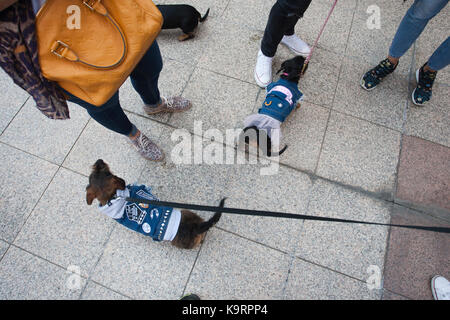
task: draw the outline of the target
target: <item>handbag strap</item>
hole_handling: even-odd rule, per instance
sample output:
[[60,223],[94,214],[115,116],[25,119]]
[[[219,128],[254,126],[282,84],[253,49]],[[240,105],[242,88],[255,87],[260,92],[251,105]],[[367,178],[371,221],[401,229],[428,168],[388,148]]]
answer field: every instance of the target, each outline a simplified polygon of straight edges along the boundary
[[101,0],[83,0],[83,4],[87,6],[90,10],[94,12],[94,11],[108,19],[115,28],[119,33],[122,41],[123,47],[122,55],[118,61],[110,65],[104,66],[95,65],[82,60],[79,57],[74,50],[70,48],[70,46],[62,41],[58,40],[53,44],[51,48],[51,52],[60,58],[66,59],[72,62],[78,62],[94,68],[101,69],[108,69],[113,68],[121,64],[125,58],[127,50],[127,46],[125,37],[123,32],[118,24],[114,19],[109,13],[107,9],[101,2]]

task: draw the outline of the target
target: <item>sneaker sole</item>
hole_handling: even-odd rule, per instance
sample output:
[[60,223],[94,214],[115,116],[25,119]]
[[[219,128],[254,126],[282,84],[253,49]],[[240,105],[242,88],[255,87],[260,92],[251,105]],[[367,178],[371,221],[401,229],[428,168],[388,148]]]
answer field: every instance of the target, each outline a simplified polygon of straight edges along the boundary
[[[413,104],[417,106],[421,106],[425,105],[423,103],[421,104],[416,103],[414,98],[414,94],[416,90],[416,88],[415,88],[412,93],[411,96]],[[416,74],[416,81],[418,84],[419,80],[419,73],[420,69],[421,68],[417,69]]]
[[254,77],[255,81],[258,86],[262,88],[266,88],[271,82],[269,82],[266,84],[263,83],[259,78],[256,72],[256,71],[255,69]]
[[437,297],[437,295],[435,287],[435,280],[441,276],[437,275],[435,276],[431,279],[431,289],[433,296],[435,300],[440,300]]
[[157,111],[152,112],[148,112],[148,111],[144,109],[144,112],[148,115],[152,115],[160,113],[177,113],[186,111],[192,108],[192,104],[188,104],[190,105],[186,108],[179,110],[170,110],[165,109]]

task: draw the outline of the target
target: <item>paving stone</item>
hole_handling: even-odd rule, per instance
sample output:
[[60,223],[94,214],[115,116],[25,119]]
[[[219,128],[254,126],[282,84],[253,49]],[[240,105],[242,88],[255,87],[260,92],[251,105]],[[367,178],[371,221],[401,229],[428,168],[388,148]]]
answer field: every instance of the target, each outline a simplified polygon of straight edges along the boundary
[[[226,129],[232,129],[241,124],[244,118],[251,113],[254,107],[259,88],[257,86],[211,72],[197,68],[183,94],[185,98],[190,99],[193,104],[192,109],[183,113],[173,114],[169,123],[175,126],[185,128],[192,132],[194,125],[194,121],[202,121],[204,131],[211,128],[222,130],[224,134]],[[216,91],[212,88],[218,88]]]
[[290,256],[280,252],[223,231],[216,229],[209,231],[202,247],[186,288],[185,292],[194,292],[204,299],[216,300],[221,299],[231,300],[236,299],[264,300],[269,299],[281,299],[283,286],[286,280],[290,260]]
[[450,149],[421,139],[404,135],[403,138],[402,149],[398,174],[398,181],[396,197],[400,200],[419,205],[445,209],[450,211]]
[[450,99],[450,87],[437,83],[437,85],[433,87],[433,95],[431,100],[425,105],[421,107],[413,105],[410,101],[405,128],[405,133],[409,135],[419,137],[445,146],[450,148],[450,115],[448,112],[448,107]]
[[403,296],[390,292],[386,290],[384,290],[383,293],[382,300],[409,300],[409,299]]
[[[327,49],[339,54],[344,54],[348,39],[352,23],[353,12],[356,7],[356,1],[351,0],[349,1],[339,1],[334,10],[318,42],[318,47]],[[298,21],[295,28],[295,33],[312,47],[325,21],[332,6],[333,2],[322,0],[315,0],[317,1],[312,1],[308,9],[305,13],[303,18]],[[315,59],[313,56],[312,61]]]
[[55,163],[61,164],[85,126],[89,119],[89,116],[83,108],[74,104],[70,104],[69,109],[70,109],[71,119],[67,120],[55,120],[45,117],[34,105],[34,100],[30,99],[27,102],[0,137],[0,141],[4,142],[15,147],[28,152]]
[[16,239],[14,244],[28,251],[66,268],[73,266],[78,267],[82,276],[88,276],[103,251],[104,245],[115,224],[110,218],[103,215],[95,208],[97,202],[91,207],[86,204],[85,187],[88,183],[87,178],[62,168],[57,174],[37,205]]
[[12,242],[36,204],[57,170],[57,166],[4,144],[0,142],[0,152],[3,164],[0,168],[0,174],[3,186],[0,191],[0,237],[8,242]]
[[250,0],[246,1],[230,0],[223,15],[224,19],[234,24],[235,25],[244,26],[250,29],[263,31],[265,30],[269,15],[271,9],[275,2],[271,0]]
[[[254,71],[258,50],[259,50],[263,32],[256,30],[250,30],[237,24],[222,19],[210,27],[213,34],[220,34],[220,37],[211,37],[209,40],[209,45],[203,49],[203,53],[198,63],[198,67],[212,71],[256,85],[254,81]],[[221,88],[208,81],[205,87],[209,89],[214,87]],[[211,78],[202,72],[203,76],[207,79]],[[238,101],[245,97],[243,94]]]
[[1,240],[0,241],[0,261],[1,259],[6,252],[9,247],[9,244]]
[[[390,46],[402,17],[398,17],[398,22],[383,21],[384,15],[391,8],[387,9],[383,8],[381,12],[381,21],[380,28],[369,29],[368,24],[369,14],[355,14],[349,37],[348,44],[345,53],[346,55],[363,59],[371,64],[375,65],[387,57]],[[411,55],[414,48],[410,48],[407,52],[401,59],[396,72],[407,73],[411,62]]]
[[[436,275],[441,275],[450,280],[450,271],[449,267],[450,263],[448,252],[450,252],[450,237],[447,235],[433,232],[400,228],[391,228],[384,275],[384,287],[393,292],[412,299],[425,300],[432,300],[433,298],[431,291],[431,278]],[[391,218],[391,223],[400,224],[450,227],[449,223],[416,212],[399,206],[395,206]]]
[[13,246],[12,246],[0,262],[0,300],[70,300],[77,299],[85,282],[83,278],[79,277],[75,280],[71,281],[77,275]]
[[302,102],[300,109],[296,110],[286,121],[283,125],[282,130],[283,137],[281,142],[288,145],[288,149],[280,156],[280,162],[299,169],[314,172],[315,168],[317,164],[329,114],[329,110],[307,102]]
[[[311,184],[310,178],[304,174],[281,166],[275,175],[261,175],[261,165],[236,165],[235,171],[230,177],[225,194],[227,198],[226,206],[236,208],[277,211],[298,214],[305,214],[310,192]],[[292,252],[299,239],[302,230],[303,220],[295,220],[279,218],[224,214],[217,225],[219,227],[265,245],[288,252]]]
[[408,77],[400,73],[395,72],[388,77],[376,88],[371,91],[367,91],[361,88],[360,83],[361,76],[367,71],[374,67],[367,63],[348,59],[344,59],[342,70],[334,101],[334,109],[350,115],[383,125],[398,131],[402,129],[404,113],[407,103]]
[[[148,161],[140,155],[128,141],[128,138],[112,131],[108,129],[91,119],[83,132],[73,147],[63,165],[65,167],[86,175],[90,175],[91,167],[97,159],[102,159],[109,164],[112,172],[126,180],[136,180],[139,176]],[[133,123],[151,140],[161,147],[165,153],[169,151],[165,149],[165,146],[159,142],[159,138],[165,128],[164,126],[154,121],[128,113],[127,115],[132,123]]]
[[158,243],[151,240],[151,238],[130,230],[122,226],[116,226],[92,277],[94,281],[134,299],[178,299],[182,296],[183,288],[187,281],[199,249],[189,250],[184,250],[176,248],[165,242]]
[[[388,227],[314,221],[305,221],[301,232],[301,236],[298,240],[296,255],[301,258],[329,268],[358,279],[364,282],[372,274],[367,271],[372,265],[382,272],[383,268],[388,232]],[[361,194],[321,180],[316,180],[306,215],[337,218],[382,223],[389,223],[390,211],[390,205],[384,201],[376,200]]]
[[[163,57],[163,68],[161,72],[158,84],[161,96],[166,97],[177,96],[181,95],[195,67],[169,59]],[[168,121],[170,117],[170,113],[161,113],[153,115],[147,115],[143,109],[144,104],[140,96],[134,89],[129,78],[120,89],[120,97],[121,105],[123,109],[146,117],[151,118],[164,123]]]
[[82,300],[129,300],[128,298],[118,293],[97,284],[91,281],[87,284],[87,285],[81,297]]
[[379,193],[381,196],[390,198],[393,191],[400,144],[400,133],[357,119],[334,112],[332,112],[329,122],[327,131],[323,145],[317,172],[319,176],[325,177],[329,179],[365,189],[366,190]]
[[5,129],[29,97],[26,91],[25,91],[13,83],[13,80],[0,68],[0,88],[2,88],[1,99],[1,107],[2,111],[0,114],[0,134]]
[[285,299],[296,300],[378,300],[381,296],[380,290],[373,289],[373,290],[368,289],[367,284],[363,282],[354,279],[313,264],[295,258],[290,271],[285,293]]

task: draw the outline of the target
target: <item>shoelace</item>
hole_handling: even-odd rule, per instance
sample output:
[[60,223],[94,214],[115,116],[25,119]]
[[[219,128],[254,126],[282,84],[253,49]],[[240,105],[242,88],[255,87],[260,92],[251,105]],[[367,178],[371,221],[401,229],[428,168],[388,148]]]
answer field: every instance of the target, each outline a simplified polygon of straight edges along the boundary
[[432,91],[431,90],[432,86],[434,82],[436,75],[435,73],[428,72],[424,72],[422,67],[421,73],[423,74],[422,77],[419,77],[418,88],[422,89],[426,92]]
[[174,102],[173,100],[171,101],[167,98],[166,97],[162,97],[162,98],[164,101],[164,103],[168,109],[172,109],[173,107]]
[[151,141],[145,136],[141,133],[138,139],[138,144],[142,149],[147,150],[148,147],[152,145]]
[[391,67],[390,69],[387,64],[388,62],[385,60],[384,60],[373,69],[371,73],[374,76],[378,78],[383,78],[389,74],[393,71]]

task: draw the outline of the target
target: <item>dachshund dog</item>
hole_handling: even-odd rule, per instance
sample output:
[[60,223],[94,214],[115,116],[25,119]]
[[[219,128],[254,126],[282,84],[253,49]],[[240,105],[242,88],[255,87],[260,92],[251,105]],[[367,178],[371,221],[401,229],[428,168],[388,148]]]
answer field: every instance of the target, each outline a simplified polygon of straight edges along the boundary
[[268,85],[266,89],[267,91],[266,98],[258,112],[247,117],[244,121],[244,131],[240,138],[239,143],[247,145],[255,145],[258,149],[262,149],[263,153],[269,157],[280,155],[286,150],[287,146],[284,146],[280,151],[279,144],[281,137],[280,126],[292,112],[296,106],[299,107],[298,102],[303,100],[303,95],[298,88],[298,83],[302,74],[306,71],[308,65],[304,65],[305,59],[301,55],[285,61],[284,61],[277,73],[282,72],[279,80]]
[[[86,188],[86,200],[88,205],[91,205],[94,199],[98,199],[99,203],[99,211],[107,215],[127,227],[142,234],[149,236],[156,241],[171,241],[171,244],[179,248],[186,249],[191,249],[200,244],[209,229],[218,222],[221,216],[221,212],[217,212],[207,221],[205,221],[195,213],[187,210],[178,210],[174,208],[164,207],[160,207],[143,203],[133,202],[126,198],[137,198],[151,200],[158,200],[151,192],[151,188],[144,185],[126,185],[124,180],[112,174],[108,166],[103,160],[99,159],[94,163],[89,179],[89,184]],[[223,207],[225,199],[221,200],[219,207]]]
[[201,15],[195,8],[189,5],[157,5],[164,19],[162,29],[173,29],[180,28],[184,34],[179,37],[179,41],[184,41],[190,39],[194,37],[194,31],[198,25],[199,22],[205,21],[208,16],[210,9],[208,9],[202,18]]

